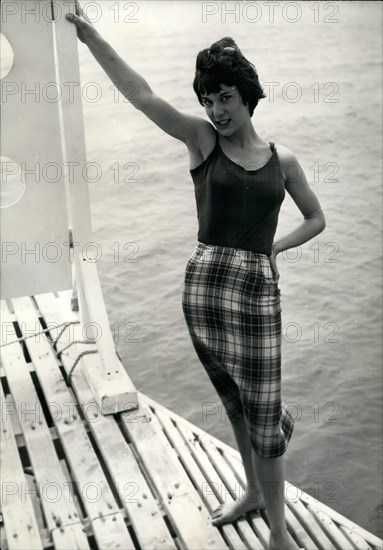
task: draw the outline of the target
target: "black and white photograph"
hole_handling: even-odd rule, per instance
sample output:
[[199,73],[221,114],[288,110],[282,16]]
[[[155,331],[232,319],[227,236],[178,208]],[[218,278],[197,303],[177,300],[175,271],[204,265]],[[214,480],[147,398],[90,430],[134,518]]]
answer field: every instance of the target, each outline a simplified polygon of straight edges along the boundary
[[1,0],[1,184],[0,188],[1,250],[1,451],[0,546],[5,550],[383,550],[382,271],[382,5],[381,1],[249,0]]

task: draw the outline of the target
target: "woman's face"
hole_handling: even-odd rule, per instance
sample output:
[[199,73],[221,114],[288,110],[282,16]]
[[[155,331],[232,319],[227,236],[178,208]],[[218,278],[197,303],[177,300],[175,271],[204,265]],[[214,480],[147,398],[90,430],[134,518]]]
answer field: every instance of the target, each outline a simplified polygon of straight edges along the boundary
[[248,106],[244,103],[240,94],[235,86],[229,86],[221,84],[219,92],[200,96],[201,97],[206,113],[220,134],[226,136],[230,136],[240,128],[244,123],[249,121],[250,117]]

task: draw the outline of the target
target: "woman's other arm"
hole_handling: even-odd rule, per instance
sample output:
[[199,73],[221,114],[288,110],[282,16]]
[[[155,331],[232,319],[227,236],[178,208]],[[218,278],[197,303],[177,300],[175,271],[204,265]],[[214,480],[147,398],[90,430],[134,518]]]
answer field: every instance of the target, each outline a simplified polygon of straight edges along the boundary
[[282,172],[284,176],[286,189],[298,207],[303,216],[303,222],[295,229],[286,235],[275,241],[272,246],[272,253],[270,259],[272,269],[276,280],[280,279],[276,261],[277,255],[285,250],[296,247],[310,240],[325,229],[326,225],[325,218],[318,199],[313,191],[308,184],[307,179],[296,157],[288,148],[278,145],[277,149]]
[[278,154],[280,161],[282,172],[285,177],[285,185],[286,189],[303,215],[303,222],[296,229],[274,242],[273,247],[275,255],[283,251],[300,245],[308,241],[324,230],[326,226],[325,218],[318,199],[314,192],[310,187],[304,172],[299,163],[295,155],[288,149],[282,146],[278,146]]

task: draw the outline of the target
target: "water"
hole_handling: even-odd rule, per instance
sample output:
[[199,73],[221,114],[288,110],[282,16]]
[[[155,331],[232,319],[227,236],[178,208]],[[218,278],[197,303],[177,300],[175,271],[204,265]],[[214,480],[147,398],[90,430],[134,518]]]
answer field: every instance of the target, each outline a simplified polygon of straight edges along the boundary
[[[372,532],[382,536],[381,447],[381,217],[381,4],[377,2],[329,2],[326,12],[323,3],[300,2],[301,19],[293,24],[297,12],[275,7],[275,22],[269,22],[268,9],[262,2],[260,20],[251,24],[257,15],[241,3],[226,3],[227,8],[237,6],[237,16],[223,15],[221,3],[207,3],[214,14],[203,23],[201,2],[136,2],[139,11],[133,15],[120,1],[120,20],[124,14],[128,22],[113,23],[112,2],[102,2],[103,13],[96,27],[125,60],[144,75],[158,94],[182,111],[204,116],[191,87],[196,53],[222,36],[233,36],[246,56],[255,63],[268,94],[255,111],[254,125],[263,137],[294,150],[326,214],[327,229],[309,243],[279,259],[284,331],[283,351],[284,399],[296,417],[295,432],[286,457],[287,479]],[[92,102],[90,86],[83,98],[88,160],[99,163],[103,178],[90,185],[94,233],[103,253],[98,266],[108,312],[113,325],[119,353],[138,389],[229,444],[235,441],[214,391],[193,350],[182,314],[181,299],[184,267],[196,244],[197,222],[193,188],[185,146],[166,135],[109,88],[110,83],[85,46],[79,46],[83,84],[95,82],[102,88],[101,98]],[[288,195],[282,206],[277,238],[300,224],[300,213]]]

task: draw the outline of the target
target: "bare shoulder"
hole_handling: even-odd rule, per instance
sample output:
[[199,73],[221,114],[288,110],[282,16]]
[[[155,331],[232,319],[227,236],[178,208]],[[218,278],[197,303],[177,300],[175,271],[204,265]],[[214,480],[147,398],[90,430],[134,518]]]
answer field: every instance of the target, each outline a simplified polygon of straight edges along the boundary
[[298,174],[302,174],[302,170],[300,166],[299,162],[295,154],[287,147],[283,145],[279,144],[274,144],[278,155],[282,173],[286,181],[287,182],[293,179],[297,179]]
[[198,124],[198,130],[194,139],[187,144],[189,152],[190,162],[190,169],[194,169],[206,160],[215,147],[216,141],[216,131],[213,125],[209,122],[201,118],[200,117]]
[[200,118],[200,121],[198,127],[198,143],[194,144],[205,150],[210,150],[215,145],[216,139],[216,131],[213,125],[208,121],[204,119]]
[[284,146],[276,144],[276,148],[280,161],[281,171],[285,173],[285,186],[290,195],[295,202],[305,219],[316,217],[319,221],[319,232],[323,231],[326,224],[320,204],[318,199],[308,183],[306,175],[300,165],[296,156],[291,150]]
[[298,162],[296,157],[294,153],[288,148],[281,144],[277,144],[276,142],[275,146],[281,165],[285,165],[292,162]]

